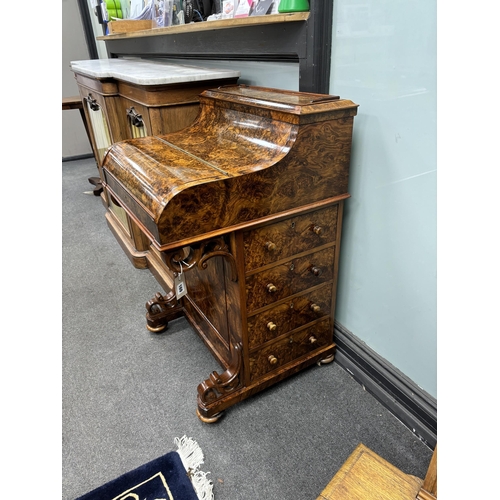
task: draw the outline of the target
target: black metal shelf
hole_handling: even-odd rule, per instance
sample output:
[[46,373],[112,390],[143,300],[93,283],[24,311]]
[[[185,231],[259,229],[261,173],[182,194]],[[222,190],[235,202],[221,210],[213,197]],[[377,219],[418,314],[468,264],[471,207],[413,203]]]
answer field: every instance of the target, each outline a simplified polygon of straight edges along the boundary
[[187,25],[96,37],[105,42],[109,58],[126,56],[224,60],[279,61],[299,62],[299,91],[329,94],[332,30],[333,1],[310,0],[310,13],[283,14],[264,16],[256,18],[209,21]]

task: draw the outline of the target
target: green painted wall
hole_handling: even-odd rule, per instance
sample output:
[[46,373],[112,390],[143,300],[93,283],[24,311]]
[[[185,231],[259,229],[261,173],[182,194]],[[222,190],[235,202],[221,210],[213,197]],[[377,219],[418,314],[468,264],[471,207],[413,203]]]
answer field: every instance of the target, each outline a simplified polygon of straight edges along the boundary
[[360,105],[355,121],[349,190],[352,197],[346,203],[339,280],[339,289],[336,315],[338,321],[432,396],[437,397],[436,314],[436,112],[436,0],[362,2],[358,0],[336,0],[334,5],[332,57],[330,92],[352,100]]

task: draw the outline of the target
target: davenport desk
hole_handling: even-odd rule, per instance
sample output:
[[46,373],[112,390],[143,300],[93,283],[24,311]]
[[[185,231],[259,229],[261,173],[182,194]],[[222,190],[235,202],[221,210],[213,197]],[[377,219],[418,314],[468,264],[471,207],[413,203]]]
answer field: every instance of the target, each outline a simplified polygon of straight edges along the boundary
[[178,132],[127,140],[114,144],[106,153],[102,167],[104,187],[136,225],[149,243],[146,259],[150,270],[166,293],[159,293],[146,304],[146,327],[153,332],[162,332],[170,320],[184,315],[222,367],[221,373],[214,372],[198,385],[197,414],[204,423],[217,421],[225,409],[311,365],[332,362],[335,350],[333,328],[344,200],[349,197],[348,184],[352,131],[357,105],[340,97],[230,84],[206,91],[200,95],[200,113],[193,124]]

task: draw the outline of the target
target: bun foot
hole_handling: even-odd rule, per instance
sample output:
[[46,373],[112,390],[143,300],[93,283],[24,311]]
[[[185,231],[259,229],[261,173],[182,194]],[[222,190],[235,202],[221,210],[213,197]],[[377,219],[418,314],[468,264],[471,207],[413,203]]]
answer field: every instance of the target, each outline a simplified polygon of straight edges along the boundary
[[155,327],[153,327],[148,324],[146,324],[147,329],[151,332],[156,333],[160,333],[166,330],[168,323],[166,324]]
[[207,423],[214,423],[218,421],[222,416],[224,412],[220,412],[210,417],[205,417],[201,415],[198,408],[197,407],[196,412],[196,413],[198,417],[202,422]]
[[183,315],[183,311],[182,307],[176,298],[175,293],[171,290],[166,296],[156,293],[155,297],[146,303],[146,325],[148,330],[154,333],[159,333],[165,331],[169,321],[179,318]]
[[318,366],[331,363],[334,359],[334,355],[333,354],[329,356],[326,356],[328,357],[322,359],[317,362]]

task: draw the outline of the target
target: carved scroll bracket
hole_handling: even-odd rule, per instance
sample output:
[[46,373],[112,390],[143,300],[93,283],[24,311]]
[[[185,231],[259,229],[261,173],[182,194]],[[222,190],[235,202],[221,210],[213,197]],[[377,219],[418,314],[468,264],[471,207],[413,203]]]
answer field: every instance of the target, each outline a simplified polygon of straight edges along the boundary
[[206,269],[208,260],[214,257],[219,256],[224,257],[230,265],[231,273],[231,280],[235,282],[238,280],[235,258],[231,253],[227,244],[223,237],[219,237],[186,247],[167,252],[163,252],[162,256],[169,269],[177,275],[190,269],[197,265],[199,269]]
[[155,297],[146,303],[147,314],[146,312],[147,329],[154,333],[160,333],[167,327],[168,322],[183,315],[182,307],[178,301],[173,290],[166,295],[164,296],[159,293],[156,293]]
[[[237,282],[238,278],[236,263],[234,256],[230,252],[228,245],[223,237],[213,239],[204,241],[188,247],[183,247],[167,252],[162,252],[162,258],[166,265],[176,276],[191,269],[195,266],[203,270],[207,268],[208,260],[217,256],[220,256],[226,259],[230,266],[230,277],[233,282]],[[148,330],[157,333],[164,331],[170,321],[183,315],[183,308],[176,296],[175,291],[171,291],[165,295],[157,293],[154,298],[146,303],[146,317]]]

